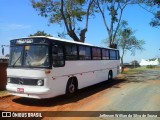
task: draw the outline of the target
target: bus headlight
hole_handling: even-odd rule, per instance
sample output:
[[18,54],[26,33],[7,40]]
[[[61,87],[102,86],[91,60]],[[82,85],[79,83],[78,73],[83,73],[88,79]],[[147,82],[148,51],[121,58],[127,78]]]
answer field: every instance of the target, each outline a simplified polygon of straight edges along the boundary
[[11,82],[10,78],[7,78],[7,82],[10,83]]
[[43,86],[44,84],[44,80],[38,80],[37,83],[38,86]]

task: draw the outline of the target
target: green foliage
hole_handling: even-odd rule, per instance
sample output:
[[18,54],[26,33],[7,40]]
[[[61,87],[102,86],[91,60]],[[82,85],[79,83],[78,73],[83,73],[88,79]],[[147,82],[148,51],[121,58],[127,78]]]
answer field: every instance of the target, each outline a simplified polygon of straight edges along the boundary
[[122,16],[123,12],[127,5],[132,4],[134,0],[95,0],[96,4],[96,6],[102,16],[104,24],[106,28],[108,34],[109,46],[110,47],[115,46],[115,40],[118,30],[119,29]]
[[131,75],[134,74],[138,74],[142,72],[147,70],[147,68],[145,67],[138,67],[136,68],[130,69],[126,71],[123,71],[122,74],[127,74]]
[[147,65],[146,68],[150,68],[151,69],[157,67],[153,65]]
[[[160,0],[139,0],[142,1],[143,5],[144,5],[145,3],[146,7],[142,7],[141,5],[141,7],[147,11],[148,12],[154,15],[154,17],[152,18],[150,23],[149,24],[153,27],[160,27],[160,10],[159,12],[160,4]],[[148,7],[151,9],[146,8]]]
[[[33,8],[37,10],[40,16],[45,17],[49,19],[49,23],[51,24],[56,23],[54,24],[64,25],[66,29],[68,35],[76,41],[84,42],[85,40],[85,34],[87,31],[88,26],[88,22],[89,16],[94,14],[93,7],[92,5],[94,0],[31,0]],[[77,35],[76,31],[78,31],[80,22],[81,23],[85,23],[85,27],[81,29],[79,35]],[[64,30],[62,33],[63,33],[64,36]]]
[[120,27],[117,33],[116,39],[116,43],[118,46],[118,48],[122,50],[121,59],[121,63],[123,66],[123,59],[125,52],[130,51],[131,53],[131,55],[135,55],[135,51],[137,50],[141,50],[145,49],[143,47],[143,45],[146,43],[142,40],[137,39],[135,35],[134,36],[135,31],[133,31],[129,26],[128,28],[128,24],[127,21],[122,21],[120,25]]
[[160,7],[160,0],[153,0],[155,4],[159,5]]
[[131,63],[131,65],[139,66],[139,64],[137,60],[133,60]]
[[134,36],[135,31],[133,31],[130,27],[129,29],[127,21],[122,21],[120,27],[118,31],[118,33],[116,37],[116,42],[119,48],[125,51],[127,50],[131,52],[132,54],[136,54],[135,53],[136,48],[138,50],[143,50],[143,47],[142,46],[146,43],[142,40],[140,40],[135,37],[137,36]]
[[152,58],[153,59],[149,59],[149,61],[155,61],[157,59],[158,59],[158,60],[160,64],[160,58]]
[[52,35],[48,34],[43,31],[37,31],[36,33],[28,35],[31,36],[45,36],[52,37]]
[[160,26],[160,11],[157,11],[157,12],[154,17],[151,21],[150,24],[152,27],[156,27]]
[[[131,53],[131,55],[135,55],[135,51],[138,50],[144,50],[143,45],[146,43],[144,42],[146,41],[137,39],[135,35],[134,36],[135,31],[134,31],[129,27],[128,26],[128,22],[123,20],[122,22],[121,20],[120,26],[116,35],[115,42],[117,44],[118,48],[122,50],[121,57],[121,65],[123,65],[123,60],[124,54],[128,51],[132,52]],[[102,41],[103,44],[107,44],[110,40],[108,39],[106,39]],[[136,64],[138,65],[138,61]]]
[[6,53],[5,57],[9,57],[11,55],[7,54]]

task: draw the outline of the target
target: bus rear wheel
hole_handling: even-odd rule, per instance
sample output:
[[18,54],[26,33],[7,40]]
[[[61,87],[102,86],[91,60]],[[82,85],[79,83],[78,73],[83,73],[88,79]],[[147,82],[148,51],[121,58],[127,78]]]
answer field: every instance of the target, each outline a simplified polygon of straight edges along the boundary
[[111,69],[108,74],[108,79],[110,82],[113,78],[113,74]]
[[72,77],[74,78],[70,78],[67,83],[66,90],[66,96],[69,97],[73,96],[76,92],[77,90],[77,85],[76,78]]

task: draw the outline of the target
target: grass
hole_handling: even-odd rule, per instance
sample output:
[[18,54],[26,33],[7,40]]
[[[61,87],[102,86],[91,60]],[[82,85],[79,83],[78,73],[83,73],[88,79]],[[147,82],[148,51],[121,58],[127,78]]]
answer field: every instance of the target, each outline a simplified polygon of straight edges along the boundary
[[3,96],[4,96],[8,95],[8,91],[6,90],[0,90],[0,97]]
[[160,66],[153,66],[155,67],[149,66],[143,66],[145,67],[140,67],[127,70],[122,72],[122,74],[135,74],[140,73],[147,70],[152,70],[150,69],[155,70],[160,70]]
[[135,74],[140,73],[149,69],[151,68],[141,67],[137,67],[139,68],[128,69],[130,70],[124,71],[123,70],[122,74]]

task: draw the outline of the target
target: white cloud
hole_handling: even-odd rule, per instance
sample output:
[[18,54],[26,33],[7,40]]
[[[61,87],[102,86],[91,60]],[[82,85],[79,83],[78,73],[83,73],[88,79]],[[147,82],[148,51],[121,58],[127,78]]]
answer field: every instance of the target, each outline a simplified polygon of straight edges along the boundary
[[17,30],[28,29],[32,27],[30,25],[16,24],[2,24],[1,22],[0,26],[0,30],[4,31]]
[[26,25],[16,24],[11,24],[7,26],[8,28],[13,29],[27,29],[31,27],[30,25]]

